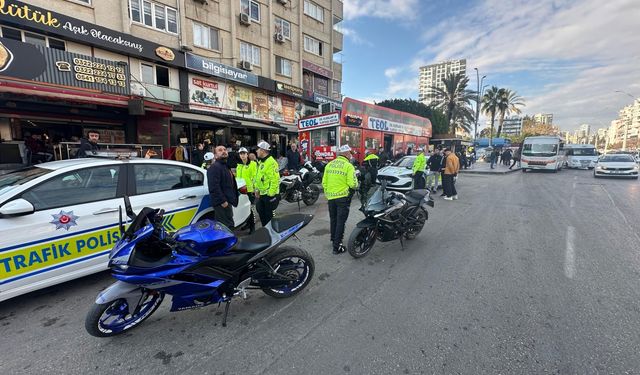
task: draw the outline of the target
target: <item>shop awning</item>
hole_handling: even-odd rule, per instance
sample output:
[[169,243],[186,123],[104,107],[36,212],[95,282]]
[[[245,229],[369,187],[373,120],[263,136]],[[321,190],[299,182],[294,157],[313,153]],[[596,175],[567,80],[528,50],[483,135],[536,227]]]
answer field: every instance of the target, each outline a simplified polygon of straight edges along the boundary
[[296,125],[278,124],[280,126],[285,129],[282,131],[288,133],[293,133],[297,134],[299,130],[297,126]]
[[269,124],[262,122],[254,120],[234,118],[232,120],[235,124],[231,125],[231,127],[242,128],[246,127],[247,128],[263,130],[271,132],[279,132],[284,130],[284,128],[276,124]]
[[236,125],[232,122],[212,115],[207,115],[195,113],[186,112],[178,111],[172,111],[171,114],[172,119],[183,121],[208,124],[222,126],[232,126]]

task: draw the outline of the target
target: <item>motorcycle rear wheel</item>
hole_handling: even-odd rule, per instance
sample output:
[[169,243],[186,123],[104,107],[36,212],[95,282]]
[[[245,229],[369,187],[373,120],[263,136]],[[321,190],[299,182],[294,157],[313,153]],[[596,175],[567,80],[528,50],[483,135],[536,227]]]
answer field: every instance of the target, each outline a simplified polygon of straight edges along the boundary
[[404,237],[409,240],[412,240],[416,238],[422,230],[425,224],[427,216],[425,212],[419,209],[416,214],[416,218],[414,222],[409,226],[407,230],[404,234]]
[[318,199],[320,194],[320,190],[318,186],[313,184],[308,187],[310,190],[303,195],[303,201],[305,205],[310,206],[314,204]]
[[365,256],[369,253],[376,241],[376,236],[375,229],[370,227],[364,228],[356,227],[351,234],[347,245],[347,249],[350,255],[355,258],[360,258]]
[[161,304],[164,297],[164,293],[155,292],[148,293],[146,297],[142,299],[139,305],[133,308],[136,313],[130,314],[126,299],[122,298],[102,304],[95,303],[87,314],[85,321],[85,327],[88,333],[96,337],[108,337],[117,335],[136,327],[153,314]]
[[262,291],[269,296],[276,298],[286,298],[294,296],[306,288],[312,279],[315,269],[315,264],[312,256],[306,251],[297,247],[289,246],[282,246],[275,253],[268,257],[268,261],[272,268],[291,280],[283,287],[262,287]]

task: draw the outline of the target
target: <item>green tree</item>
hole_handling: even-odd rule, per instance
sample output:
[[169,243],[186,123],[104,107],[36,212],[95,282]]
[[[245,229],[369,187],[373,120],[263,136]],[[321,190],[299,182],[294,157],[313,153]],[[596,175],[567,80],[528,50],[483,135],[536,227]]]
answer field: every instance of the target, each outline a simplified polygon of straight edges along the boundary
[[466,89],[470,78],[460,73],[446,75],[442,80],[444,88],[434,87],[436,86],[429,87],[435,95],[435,107],[443,111],[446,116],[449,129],[453,130],[457,127],[461,128],[468,132],[471,132],[471,125],[475,119],[475,115],[471,107],[471,102],[476,100],[476,92]]
[[499,124],[497,132],[495,137],[500,137],[504,122],[506,116],[513,114],[518,114],[522,112],[519,107],[523,107],[525,104],[523,98],[519,96],[516,92],[509,89],[504,89],[500,89],[502,94],[498,99],[497,106],[497,110],[499,118]]
[[500,98],[503,94],[504,96],[503,89],[499,89],[497,86],[493,86],[488,89],[482,98],[482,106],[481,108],[483,112],[490,117],[490,131],[488,132],[490,135],[490,147],[492,144],[492,140],[494,131],[495,119],[498,112]]
[[448,133],[448,127],[446,118],[442,112],[425,104],[412,99],[389,99],[375,104],[377,105],[421,116],[429,119],[432,125],[432,132],[436,134]]

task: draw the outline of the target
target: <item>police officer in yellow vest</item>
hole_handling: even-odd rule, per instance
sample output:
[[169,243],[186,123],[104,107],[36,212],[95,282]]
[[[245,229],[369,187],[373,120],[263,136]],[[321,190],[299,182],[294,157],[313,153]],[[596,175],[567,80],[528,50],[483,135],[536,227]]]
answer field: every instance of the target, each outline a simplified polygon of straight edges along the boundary
[[345,225],[348,217],[351,200],[353,193],[357,187],[357,180],[354,167],[349,160],[351,155],[351,148],[347,145],[341,145],[338,150],[339,156],[325,166],[322,182],[323,189],[328,202],[330,218],[330,227],[331,239],[334,254],[339,254],[347,250],[342,243],[345,229]]
[[263,227],[272,219],[273,214],[279,203],[279,187],[280,179],[278,162],[269,154],[270,146],[265,140],[258,143],[257,157],[258,155],[258,164],[254,182],[255,195],[256,199],[256,210],[260,218],[261,223]]
[[[252,205],[255,204],[255,197],[254,192],[255,178],[257,171],[257,162],[248,159],[248,151],[245,147],[241,147],[238,152],[241,162],[236,165],[236,177],[244,180],[246,185],[249,199]],[[252,207],[251,210],[251,215],[249,219],[249,229],[250,233],[253,233],[255,229],[255,218]]]
[[424,189],[426,185],[425,174],[426,162],[426,158],[424,154],[424,150],[421,146],[418,149],[418,154],[414,162],[412,170],[414,183],[414,189]]

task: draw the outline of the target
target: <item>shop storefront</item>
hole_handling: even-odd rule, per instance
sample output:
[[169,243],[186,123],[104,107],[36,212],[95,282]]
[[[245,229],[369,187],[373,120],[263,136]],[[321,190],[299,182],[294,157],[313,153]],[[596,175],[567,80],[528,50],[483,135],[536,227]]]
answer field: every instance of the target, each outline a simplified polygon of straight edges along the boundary
[[366,151],[377,151],[381,146],[392,155],[412,153],[418,147],[428,147],[432,129],[430,121],[423,117],[359,101],[346,97],[342,103],[342,111],[318,116],[307,117],[298,121],[301,144],[311,158],[329,160],[335,158],[336,147],[347,144],[357,152],[356,157],[361,162]]

